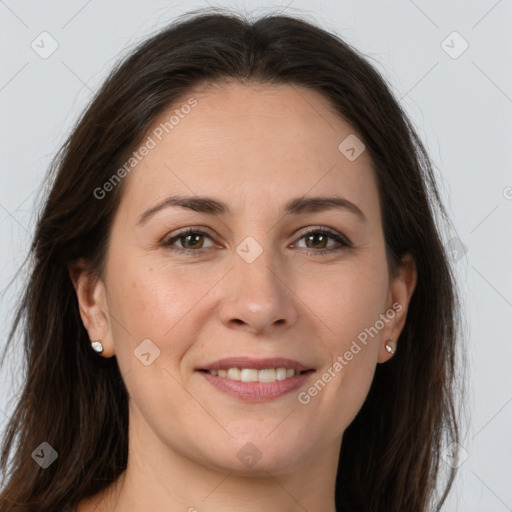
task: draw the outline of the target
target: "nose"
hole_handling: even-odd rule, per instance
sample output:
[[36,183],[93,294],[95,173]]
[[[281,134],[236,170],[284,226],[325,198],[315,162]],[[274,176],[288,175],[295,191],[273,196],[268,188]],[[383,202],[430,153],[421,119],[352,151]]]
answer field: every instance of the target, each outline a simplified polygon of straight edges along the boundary
[[258,335],[270,336],[277,329],[286,330],[296,323],[298,317],[297,304],[297,299],[287,281],[286,271],[270,253],[270,251],[265,250],[255,261],[249,263],[235,253],[234,258],[234,266],[224,279],[223,298],[219,311],[220,320],[227,328],[238,329]]

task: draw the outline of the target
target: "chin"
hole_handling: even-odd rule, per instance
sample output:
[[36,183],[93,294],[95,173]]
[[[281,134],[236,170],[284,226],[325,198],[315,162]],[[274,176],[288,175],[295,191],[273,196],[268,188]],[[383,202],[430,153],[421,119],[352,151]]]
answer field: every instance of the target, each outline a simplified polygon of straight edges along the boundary
[[275,474],[292,470],[301,464],[306,459],[304,440],[297,442],[292,442],[288,437],[288,442],[282,436],[278,436],[274,439],[268,433],[259,435],[253,435],[232,439],[224,446],[217,446],[215,450],[204,453],[207,465],[218,470],[235,473],[247,476],[268,476],[268,473]]

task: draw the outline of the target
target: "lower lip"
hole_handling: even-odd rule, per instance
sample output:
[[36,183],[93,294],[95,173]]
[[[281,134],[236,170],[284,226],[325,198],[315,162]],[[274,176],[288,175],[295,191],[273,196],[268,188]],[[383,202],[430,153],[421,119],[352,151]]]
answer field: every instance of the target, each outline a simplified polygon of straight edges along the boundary
[[215,376],[203,371],[198,371],[206,380],[219,389],[235,397],[245,401],[256,402],[262,402],[277,398],[300,388],[314,371],[308,371],[292,377],[283,380],[266,383],[256,382],[245,382],[228,379],[229,378]]

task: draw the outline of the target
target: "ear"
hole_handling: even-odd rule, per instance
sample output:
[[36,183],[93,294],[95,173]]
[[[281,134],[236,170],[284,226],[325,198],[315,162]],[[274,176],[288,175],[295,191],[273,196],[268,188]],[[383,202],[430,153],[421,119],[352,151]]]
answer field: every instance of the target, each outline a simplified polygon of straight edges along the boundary
[[[409,304],[417,283],[417,271],[414,259],[410,253],[406,253],[401,260],[397,275],[391,279],[388,293],[387,304],[387,311],[393,311],[394,315],[382,332],[381,343],[379,349],[378,362],[382,364],[394,356],[388,352],[385,347],[386,343],[392,346],[393,350],[397,349],[399,337],[405,324]],[[393,342],[389,341],[389,338],[393,338]]]
[[83,259],[79,259],[68,264],[69,274],[77,296],[80,315],[83,323],[88,333],[90,341],[101,341],[103,346],[103,352],[100,354],[105,357],[112,357],[114,354],[114,348],[110,326],[110,321],[104,283],[99,277],[90,271],[88,266]]

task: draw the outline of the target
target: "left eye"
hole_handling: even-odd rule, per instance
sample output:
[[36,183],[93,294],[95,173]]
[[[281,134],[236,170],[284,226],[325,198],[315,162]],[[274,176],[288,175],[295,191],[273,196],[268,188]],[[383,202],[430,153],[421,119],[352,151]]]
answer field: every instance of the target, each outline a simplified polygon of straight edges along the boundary
[[318,249],[322,250],[327,248],[327,244],[329,239],[336,241],[339,243],[344,243],[341,239],[335,235],[322,231],[312,231],[303,235],[299,240],[305,240],[305,247],[309,249]]
[[[297,241],[305,241],[306,246],[298,246],[306,249],[306,253],[311,254],[333,253],[351,247],[351,243],[340,234],[324,230],[316,229],[307,232],[303,232]],[[189,229],[162,241],[161,246],[179,253],[185,253],[191,255],[201,253],[214,246],[212,237],[207,233],[201,230]],[[205,238],[211,241],[210,245],[205,247],[204,242]],[[338,243],[328,246],[329,239]],[[175,245],[176,241],[180,243],[181,247]]]

